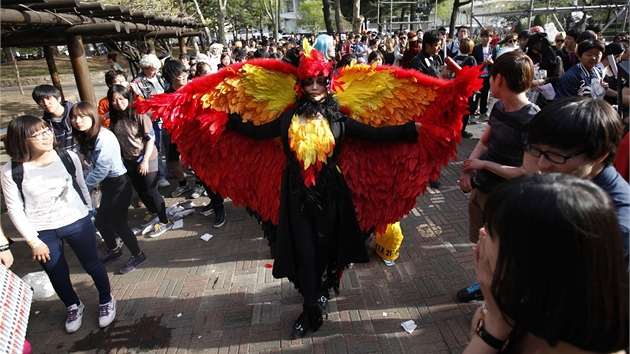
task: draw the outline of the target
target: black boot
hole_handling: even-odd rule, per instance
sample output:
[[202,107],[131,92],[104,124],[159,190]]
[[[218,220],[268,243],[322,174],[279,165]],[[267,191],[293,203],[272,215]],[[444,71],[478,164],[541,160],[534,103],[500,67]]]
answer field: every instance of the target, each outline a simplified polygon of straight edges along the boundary
[[316,306],[304,306],[304,308],[308,315],[309,321],[309,326],[311,331],[315,332],[320,328],[323,323],[322,311],[321,310],[319,306],[318,305]]
[[302,338],[310,330],[314,332],[318,330],[322,326],[323,320],[321,310],[318,306],[309,306],[303,305],[303,311],[294,324],[292,328],[294,333],[292,333],[293,339],[297,339]]

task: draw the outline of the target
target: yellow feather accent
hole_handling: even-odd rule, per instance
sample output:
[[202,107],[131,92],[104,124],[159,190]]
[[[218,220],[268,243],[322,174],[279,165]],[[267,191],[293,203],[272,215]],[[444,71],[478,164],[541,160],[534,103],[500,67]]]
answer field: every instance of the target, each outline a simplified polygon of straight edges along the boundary
[[312,48],[310,44],[306,38],[304,38],[303,41],[303,55],[308,58],[310,58],[310,55]]
[[204,108],[212,107],[217,110],[240,114],[244,121],[251,121],[256,125],[264,124],[275,120],[295,99],[294,87],[296,80],[295,76],[269,70],[255,65],[245,64],[239,70],[236,76],[228,76],[211,91],[202,96],[201,100]]
[[435,101],[437,97],[437,87],[420,86],[414,77],[404,78],[396,77],[394,69],[374,70],[374,66],[363,64],[357,64],[345,68],[338,79],[342,84],[343,90],[339,90],[336,95],[340,105],[350,110],[350,116],[354,119],[369,125],[378,127],[385,126],[400,125],[413,120],[413,115],[422,115],[428,105]]
[[303,163],[304,171],[311,165],[315,166],[317,161],[326,163],[328,157],[332,156],[335,144],[335,140],[327,120],[323,119],[307,119],[303,125],[298,115],[294,115],[288,133],[290,148],[295,154],[296,158]]

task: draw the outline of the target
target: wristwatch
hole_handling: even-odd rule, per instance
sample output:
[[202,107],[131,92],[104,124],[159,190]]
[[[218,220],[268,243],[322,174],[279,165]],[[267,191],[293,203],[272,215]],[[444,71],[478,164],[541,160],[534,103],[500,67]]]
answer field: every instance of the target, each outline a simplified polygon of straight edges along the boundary
[[486,316],[481,316],[475,328],[475,332],[485,343],[491,347],[500,351],[504,350],[507,346],[509,342],[509,338],[504,341],[502,341],[496,338],[491,334],[485,330],[484,323],[484,317]]

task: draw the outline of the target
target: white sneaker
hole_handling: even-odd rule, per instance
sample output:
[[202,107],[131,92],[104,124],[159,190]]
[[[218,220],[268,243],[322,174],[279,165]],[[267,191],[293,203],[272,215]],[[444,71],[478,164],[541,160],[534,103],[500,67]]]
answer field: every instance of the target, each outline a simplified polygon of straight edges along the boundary
[[82,323],[82,319],[85,307],[81,301],[78,307],[75,303],[67,308],[68,316],[65,326],[67,333],[73,333],[77,331],[81,327]]
[[115,318],[116,314],[117,303],[113,296],[112,297],[111,301],[105,304],[99,306],[99,327],[104,328],[111,324]]
[[196,184],[193,189],[193,191],[191,195],[191,198],[194,199],[201,197],[205,191],[205,189],[202,185]]
[[166,179],[163,179],[159,180],[157,185],[158,185],[159,188],[163,188],[170,187],[170,181],[169,183]]

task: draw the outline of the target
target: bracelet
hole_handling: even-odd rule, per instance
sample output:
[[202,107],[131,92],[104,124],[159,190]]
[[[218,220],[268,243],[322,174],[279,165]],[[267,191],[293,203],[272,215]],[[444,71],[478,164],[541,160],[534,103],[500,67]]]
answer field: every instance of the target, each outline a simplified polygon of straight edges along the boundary
[[485,343],[491,347],[500,351],[504,350],[507,346],[509,342],[509,338],[503,341],[496,338],[491,334],[486,331],[484,325],[484,317],[483,310],[481,316],[475,328],[475,332]]
[[10,248],[9,244],[3,244],[5,245],[1,245],[0,248],[0,252],[3,252],[9,250]]
[[38,240],[29,246],[33,249],[37,247],[38,247],[44,243],[40,240]]

